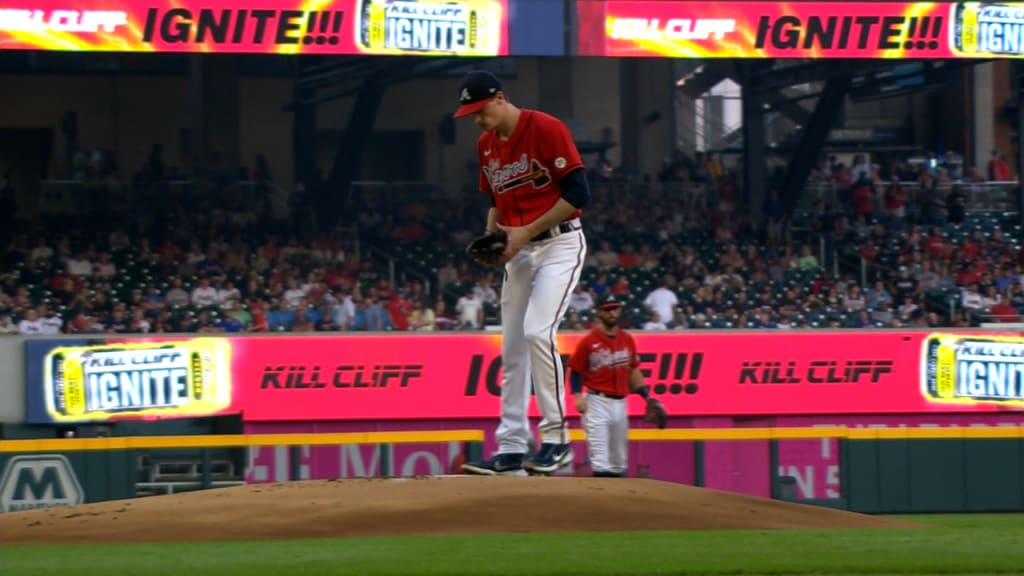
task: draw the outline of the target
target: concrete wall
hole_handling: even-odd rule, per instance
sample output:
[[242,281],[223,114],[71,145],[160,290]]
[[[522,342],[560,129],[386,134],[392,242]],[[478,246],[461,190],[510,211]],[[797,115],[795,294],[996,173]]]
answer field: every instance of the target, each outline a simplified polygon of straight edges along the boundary
[[[188,170],[192,152],[193,98],[188,77],[49,75],[0,75],[0,128],[41,128],[51,130],[54,138],[49,177],[57,180],[67,175],[66,144],[59,127],[67,111],[77,110],[80,147],[115,150],[123,178],[129,178],[143,166],[153,144],[161,144],[167,164]],[[582,129],[576,137],[597,141],[607,126],[617,135],[621,132],[617,61],[597,59],[551,59],[542,66],[540,58],[517,58],[514,77],[505,81],[510,100],[524,107],[548,109]],[[226,84],[214,77],[222,68],[212,67],[208,80],[218,87],[206,96],[205,123],[210,131],[231,131],[233,124],[219,119],[238,115],[238,134],[211,134],[208,140],[212,149],[238,144],[237,161],[252,168],[257,154],[266,154],[275,182],[286,187],[294,182],[292,159],[292,113],[283,109],[293,96],[290,79],[242,77],[237,84],[237,104],[221,97]],[[409,130],[422,131],[425,137],[424,180],[460,185],[466,177],[466,162],[473,160],[478,129],[468,120],[456,122],[455,145],[443,146],[438,131],[440,121],[455,110],[459,78],[414,79],[388,88],[375,125],[376,131]],[[327,136],[346,127],[354,97],[327,102],[316,110],[316,128]],[[326,172],[332,159],[329,153],[321,153],[317,161]],[[663,81],[658,76],[645,83],[645,90],[654,82]]]
[[0,364],[3,368],[0,372],[0,423],[14,423],[25,422],[25,362],[24,345],[25,337],[9,336],[0,337]]

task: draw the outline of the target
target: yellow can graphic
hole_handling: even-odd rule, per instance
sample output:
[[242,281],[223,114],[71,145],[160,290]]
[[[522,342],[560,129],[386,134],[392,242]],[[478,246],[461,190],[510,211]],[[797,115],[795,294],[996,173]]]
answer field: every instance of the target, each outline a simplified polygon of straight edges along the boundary
[[998,3],[962,2],[952,4],[950,8],[950,48],[957,56],[1024,56],[1024,3]]
[[501,0],[454,0],[449,2],[416,0],[361,0],[357,12],[356,41],[365,52],[376,54],[427,54],[465,56],[490,56],[499,55],[504,26],[504,9]]
[[123,343],[104,345],[60,347],[49,352],[44,360],[44,394],[47,413],[55,422],[105,421],[113,418],[178,417],[191,417],[217,414],[228,408],[232,400],[230,342],[220,338],[198,338],[180,342],[140,343]]
[[929,335],[923,342],[921,374],[921,392],[928,400],[935,403],[969,405],[983,403],[995,403],[1006,406],[1024,406],[1024,338],[1018,336],[972,335],[944,334],[938,333]]

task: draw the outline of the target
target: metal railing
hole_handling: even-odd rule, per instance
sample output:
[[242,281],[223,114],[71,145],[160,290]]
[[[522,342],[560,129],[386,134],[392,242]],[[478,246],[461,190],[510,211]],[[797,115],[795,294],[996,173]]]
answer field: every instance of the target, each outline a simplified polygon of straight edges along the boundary
[[[1021,185],[1016,182],[983,182],[979,183],[958,181],[937,186],[941,200],[953,192],[961,192],[966,197],[966,211],[971,212],[988,212],[997,211],[1013,213],[1021,213]],[[813,210],[818,202],[823,201],[834,211],[851,206],[851,188],[830,183],[821,183],[809,182],[805,187],[796,208],[799,212]],[[899,182],[906,192],[906,209],[913,214],[922,210],[922,189],[917,181]],[[876,213],[884,211],[885,191],[890,182],[883,182],[876,185],[876,192],[874,200]]]
[[288,191],[271,182],[260,182],[239,180],[216,183],[205,183],[188,179],[140,183],[80,180],[45,180],[40,183],[40,193],[36,211],[41,215],[70,215],[134,209],[154,209],[166,206],[187,206],[211,190],[216,190],[218,204],[261,212],[266,211],[279,218],[287,218],[291,213],[291,198]]

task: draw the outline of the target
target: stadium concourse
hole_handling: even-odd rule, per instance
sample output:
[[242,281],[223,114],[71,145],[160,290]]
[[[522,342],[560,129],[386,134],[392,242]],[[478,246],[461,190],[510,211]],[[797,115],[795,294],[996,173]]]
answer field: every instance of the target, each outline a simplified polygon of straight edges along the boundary
[[[464,257],[464,245],[480,230],[484,199],[469,186],[456,198],[423,185],[356,186],[344,197],[341,221],[327,226],[301,197],[291,197],[285,211],[272,209],[280,190],[270,182],[216,182],[199,186],[150,171],[129,185],[112,187],[109,178],[85,177],[68,191],[83,199],[74,215],[44,214],[30,220],[5,220],[0,278],[0,334],[471,330],[499,324],[500,272],[477,267]],[[591,252],[562,329],[589,328],[594,302],[610,291],[626,301],[625,325],[635,329],[768,328],[884,328],[906,326],[972,326],[987,321],[1017,321],[1024,308],[1017,182],[989,182],[954,163],[895,163],[881,168],[856,158],[850,167],[823,158],[794,214],[786,216],[774,192],[765,206],[745,207],[733,169],[724,169],[713,157],[694,159],[681,154],[654,178],[633,179],[604,165],[590,172],[595,202],[585,212]]]

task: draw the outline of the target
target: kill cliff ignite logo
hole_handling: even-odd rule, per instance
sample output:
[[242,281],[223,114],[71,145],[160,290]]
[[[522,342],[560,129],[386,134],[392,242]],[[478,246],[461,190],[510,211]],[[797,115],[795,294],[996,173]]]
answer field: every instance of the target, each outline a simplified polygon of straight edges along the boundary
[[217,44],[231,43],[238,44],[324,44],[335,45],[339,43],[345,15],[342,11],[305,12],[297,10],[241,9],[201,9],[197,11],[181,8],[162,10],[154,8],[147,10],[143,35],[144,42],[151,43],[157,40],[167,43],[198,43],[211,42]]

